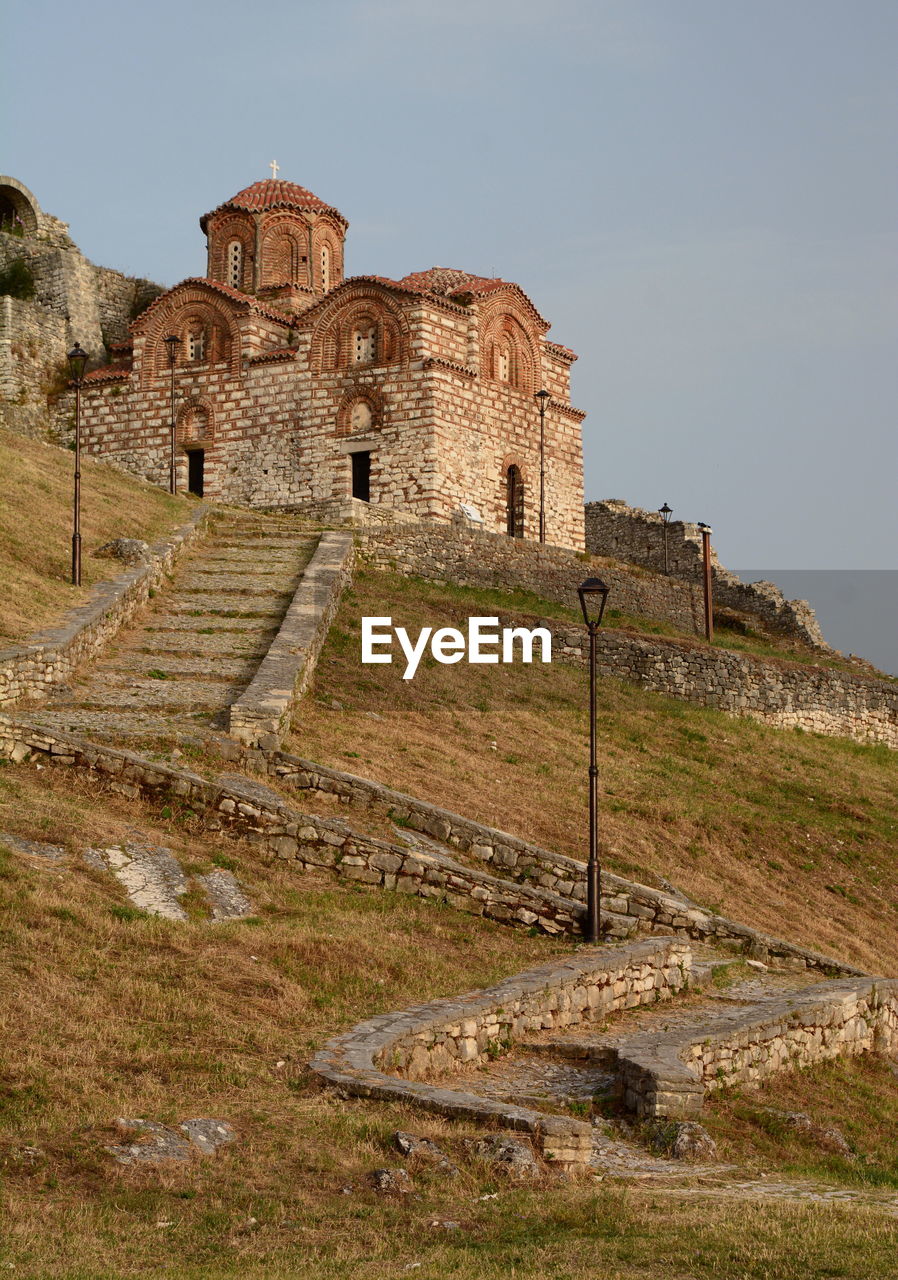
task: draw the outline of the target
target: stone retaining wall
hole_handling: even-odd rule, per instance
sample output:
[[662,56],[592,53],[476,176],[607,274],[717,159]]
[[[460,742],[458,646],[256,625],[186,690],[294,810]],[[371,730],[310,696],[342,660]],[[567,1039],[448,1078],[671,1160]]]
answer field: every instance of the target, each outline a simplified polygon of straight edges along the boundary
[[[597,660],[600,675],[633,681],[643,688],[782,728],[793,728],[870,743],[880,742],[898,750],[898,682],[822,666],[763,658],[688,641],[644,636],[606,629],[599,632]],[[585,663],[588,656],[588,639],[583,628],[565,628],[546,620],[540,623],[553,631],[553,655]]]
[[229,709],[229,734],[248,746],[276,749],[289,724],[295,702],[308,685],[344,588],[351,578],[354,551],[351,533],[325,532],[302,578],[277,634],[248,687]]
[[[266,774],[300,792],[335,796],[348,805],[374,809],[406,828],[444,844],[467,860],[481,863],[501,877],[582,905],[586,897],[585,864],[372,781],[282,752],[245,751],[233,745],[223,747],[241,768]],[[601,871],[602,911],[620,920],[631,919],[637,931],[669,933],[734,946],[752,957],[781,967],[858,974],[858,970],[820,954],[766,934],[706,910],[681,897]]]
[[646,1032],[632,1036],[616,1049],[564,1040],[541,1046],[544,1050],[582,1059],[597,1059],[618,1074],[617,1086],[625,1106],[640,1117],[682,1119],[699,1115],[706,1092],[734,1083],[753,1083],[780,1071],[843,1055],[877,1052],[892,1054],[898,1051],[898,979],[856,978],[826,983],[759,1005],[736,1009],[702,1024],[700,1041],[694,1028]]
[[609,1012],[668,998],[688,983],[692,955],[680,940],[659,938],[562,962],[555,961],[506,980],[489,989],[370,1019],[327,1045],[310,1063],[311,1070],[321,1079],[353,1095],[405,1102],[452,1117],[488,1122],[532,1134],[544,1158],[575,1168],[587,1164],[593,1144],[590,1124],[419,1082],[422,1075],[470,1069],[529,1032],[569,1026],[605,1017]]
[[357,531],[360,558],[379,568],[396,570],[438,582],[507,590],[522,589],[580,611],[576,587],[589,575],[599,573],[611,587],[610,605],[623,613],[667,621],[681,630],[695,634],[703,633],[703,596],[699,587],[644,570],[594,562],[589,555],[558,547],[483,531],[458,522],[450,525],[382,519],[378,522],[372,514],[367,525]]
[[59,626],[34,634],[23,644],[0,652],[0,706],[8,706],[24,698],[40,698],[46,695],[50,687],[65,680],[82,664],[96,659],[109,642],[146,602],[150,594],[172,570],[183,551],[198,537],[209,514],[208,508],[199,507],[187,523],[165,541],[153,545],[149,561],[129,570],[111,581],[98,584],[85,604],[69,612]]
[[[593,554],[612,557],[659,572],[664,571],[664,525],[659,513],[631,507],[618,499],[585,504],[586,547]],[[765,582],[746,584],[720,564],[712,548],[713,595],[715,604],[755,616],[764,628],[815,648],[828,649],[813,610],[805,600],[788,601],[774,583]],[[671,577],[699,584],[703,576],[703,555],[702,536],[697,524],[672,520],[667,529],[668,566]]]

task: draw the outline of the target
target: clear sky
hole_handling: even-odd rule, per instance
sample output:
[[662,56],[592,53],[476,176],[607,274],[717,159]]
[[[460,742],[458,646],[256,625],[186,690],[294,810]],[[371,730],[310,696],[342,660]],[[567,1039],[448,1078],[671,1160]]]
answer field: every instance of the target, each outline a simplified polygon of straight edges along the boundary
[[169,284],[206,268],[198,217],[279,163],[281,177],[307,186],[350,218],[346,271],[396,276],[438,264],[516,280],[552,323],[552,338],[577,350],[572,397],[589,414],[585,427],[587,497],[619,497],[651,509],[668,500],[679,518],[708,520],[724,563],[831,569],[898,567],[898,329],[896,223],[898,208],[898,4],[893,0],[168,0],[137,4],[123,0],[33,0],[4,7],[0,170],[22,179],[93,260]]

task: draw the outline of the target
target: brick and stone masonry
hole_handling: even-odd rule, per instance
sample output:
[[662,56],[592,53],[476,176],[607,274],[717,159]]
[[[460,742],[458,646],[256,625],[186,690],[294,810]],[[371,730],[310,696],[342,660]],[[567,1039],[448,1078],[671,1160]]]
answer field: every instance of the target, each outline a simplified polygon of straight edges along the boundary
[[570,403],[570,369],[576,355],[547,338],[548,324],[518,285],[453,269],[434,268],[395,280],[376,276],[343,278],[345,217],[296,184],[268,179],[254,184],[200,219],[207,238],[207,276],[188,279],[158,298],[131,324],[129,341],[113,349],[111,363],[88,374],[83,397],[84,440],[89,451],[160,485],[167,481],[171,395],[166,336],[180,339],[175,369],[179,488],[191,487],[216,501],[298,508],[357,499],[439,520],[451,520],[465,504],[486,529],[537,540],[539,520],[540,431],[536,390],[548,390],[544,455],[547,541],[577,549],[583,548],[582,413]]

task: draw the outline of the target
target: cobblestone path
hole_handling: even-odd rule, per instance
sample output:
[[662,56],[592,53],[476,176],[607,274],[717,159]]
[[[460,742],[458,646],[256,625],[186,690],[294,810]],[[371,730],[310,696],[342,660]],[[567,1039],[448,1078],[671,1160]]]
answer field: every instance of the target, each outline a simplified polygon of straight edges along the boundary
[[76,732],[99,741],[124,741],[133,746],[169,741],[223,725],[225,711],[248,684],[269,647],[320,536],[292,518],[226,512],[215,516],[212,531],[180,562],[172,582],[161,590],[133,627],[119,635],[106,656],[54,692],[42,705],[29,711],[29,719],[49,727]]

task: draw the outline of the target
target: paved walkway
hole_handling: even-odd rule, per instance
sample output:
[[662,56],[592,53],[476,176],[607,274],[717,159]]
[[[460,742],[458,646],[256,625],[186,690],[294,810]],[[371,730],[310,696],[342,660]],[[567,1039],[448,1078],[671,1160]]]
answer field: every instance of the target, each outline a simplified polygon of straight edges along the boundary
[[294,518],[225,512],[215,516],[213,530],[181,561],[171,584],[160,591],[135,626],[117,637],[107,655],[28,713],[31,721],[103,741],[152,743],[223,727],[226,709],[243,692],[271,643],[321,535]]

